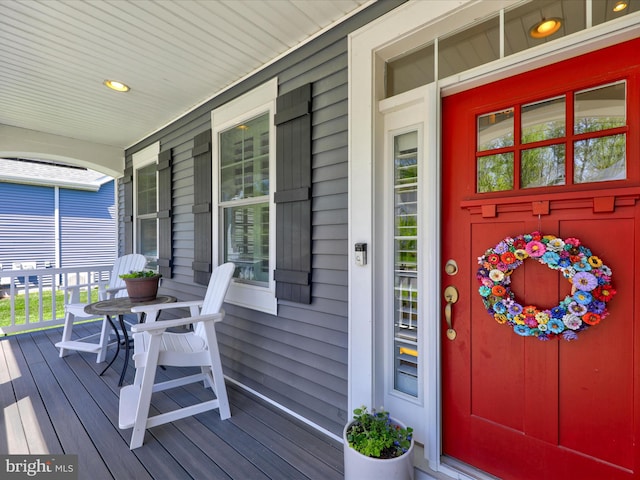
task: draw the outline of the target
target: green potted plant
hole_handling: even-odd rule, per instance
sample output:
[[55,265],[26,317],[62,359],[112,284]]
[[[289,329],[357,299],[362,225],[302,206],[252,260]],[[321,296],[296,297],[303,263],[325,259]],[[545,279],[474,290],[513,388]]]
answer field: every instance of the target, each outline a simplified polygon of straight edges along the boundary
[[119,275],[125,282],[129,298],[134,302],[140,302],[149,301],[155,299],[157,295],[158,286],[161,274],[151,270],[144,270],[140,271],[132,271],[128,273]]
[[365,479],[370,480],[381,479],[410,480],[414,479],[413,454],[414,444],[412,428],[393,418],[384,409],[368,411],[366,406],[354,409],[354,419],[346,425],[343,432],[345,472],[345,480]]

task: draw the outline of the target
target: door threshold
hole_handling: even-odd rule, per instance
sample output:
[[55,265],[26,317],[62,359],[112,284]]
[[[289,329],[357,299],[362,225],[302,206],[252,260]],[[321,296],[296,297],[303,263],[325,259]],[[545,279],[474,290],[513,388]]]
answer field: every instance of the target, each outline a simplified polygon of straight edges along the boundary
[[470,465],[450,457],[441,456],[440,471],[434,471],[430,466],[424,455],[424,447],[416,442],[414,456],[415,480],[499,480],[499,478],[478,469]]
[[444,467],[448,471],[458,474],[452,478],[462,480],[500,480],[499,477],[496,477],[469,464],[463,462],[452,457],[442,456],[441,459],[441,467]]

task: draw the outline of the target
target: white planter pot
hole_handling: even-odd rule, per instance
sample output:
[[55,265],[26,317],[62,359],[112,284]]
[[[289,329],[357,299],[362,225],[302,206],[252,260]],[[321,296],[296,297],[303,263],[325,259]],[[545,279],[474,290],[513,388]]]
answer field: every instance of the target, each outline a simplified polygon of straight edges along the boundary
[[[344,480],[414,480],[414,474],[413,456],[414,448],[414,440],[412,439],[410,449],[401,456],[391,459],[384,459],[369,457],[361,454],[349,446],[347,439],[346,434],[352,422],[345,426],[343,431],[344,469]],[[391,418],[392,422],[406,428],[403,423]]]

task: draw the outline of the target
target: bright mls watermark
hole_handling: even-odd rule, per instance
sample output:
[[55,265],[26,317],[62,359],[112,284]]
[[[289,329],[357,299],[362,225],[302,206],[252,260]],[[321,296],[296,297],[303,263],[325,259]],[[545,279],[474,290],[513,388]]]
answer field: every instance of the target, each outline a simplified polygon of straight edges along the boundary
[[50,480],[78,480],[78,460],[77,455],[0,455],[0,478],[3,480],[45,479]]

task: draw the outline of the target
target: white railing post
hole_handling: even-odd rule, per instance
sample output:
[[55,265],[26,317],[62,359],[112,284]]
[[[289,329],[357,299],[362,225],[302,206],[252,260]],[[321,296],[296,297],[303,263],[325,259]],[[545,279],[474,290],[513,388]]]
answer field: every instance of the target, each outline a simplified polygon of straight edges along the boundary
[[[112,269],[112,265],[99,265],[97,266],[4,270],[0,272],[3,290],[8,287],[9,298],[0,299],[0,308],[8,311],[8,315],[0,309],[0,335],[62,325],[64,321],[64,311],[58,318],[57,309],[60,305],[68,302],[67,293],[65,287],[71,284],[83,284],[82,291],[91,299],[91,293],[96,290],[101,279],[107,280]],[[44,305],[46,292],[51,292],[51,310],[49,313]],[[24,313],[16,311],[24,304]],[[81,282],[82,277],[86,277],[87,281]],[[97,301],[97,295],[94,295],[93,301]],[[62,298],[57,298],[62,290]],[[79,302],[80,298],[72,300]]]

